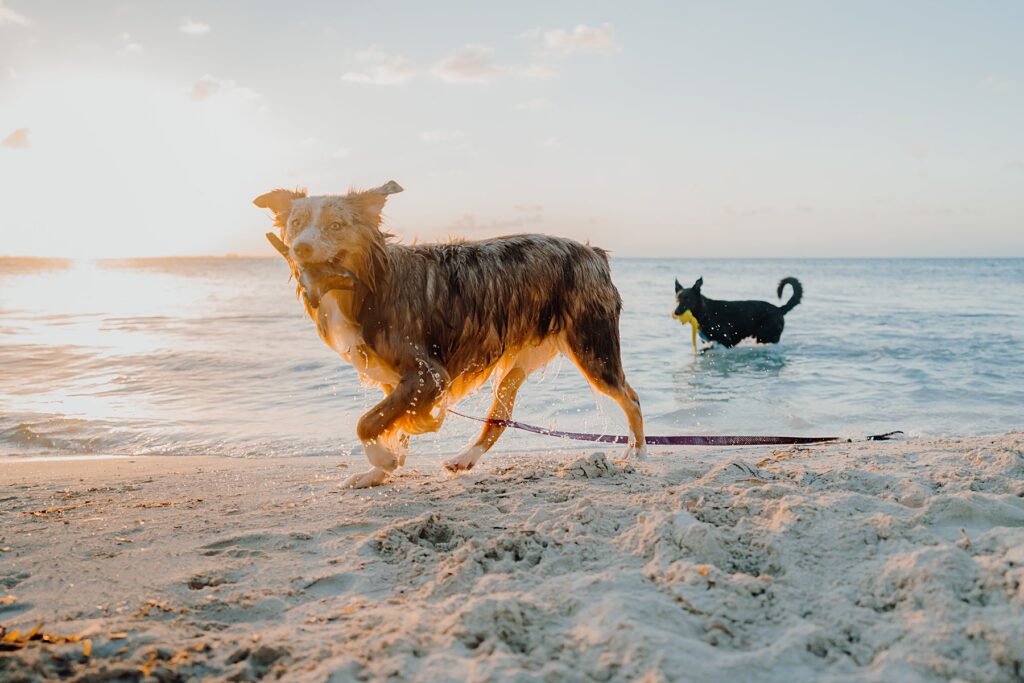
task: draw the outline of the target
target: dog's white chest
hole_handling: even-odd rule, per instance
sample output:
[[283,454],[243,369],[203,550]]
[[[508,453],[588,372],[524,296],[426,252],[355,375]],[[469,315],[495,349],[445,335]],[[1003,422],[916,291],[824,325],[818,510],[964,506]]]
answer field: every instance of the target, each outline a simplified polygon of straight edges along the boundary
[[397,373],[381,361],[366,344],[358,327],[343,313],[339,298],[342,294],[335,292],[328,292],[321,299],[317,314],[317,328],[323,341],[356,369],[364,383],[395,385],[399,379]]

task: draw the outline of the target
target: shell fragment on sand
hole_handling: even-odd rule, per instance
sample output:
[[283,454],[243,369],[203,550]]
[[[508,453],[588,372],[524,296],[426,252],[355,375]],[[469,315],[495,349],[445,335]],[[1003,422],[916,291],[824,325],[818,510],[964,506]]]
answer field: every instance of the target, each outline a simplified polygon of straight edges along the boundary
[[59,644],[83,642],[84,656],[88,657],[91,653],[91,641],[87,639],[83,641],[81,635],[62,636],[46,632],[42,630],[43,623],[39,624],[27,632],[23,633],[19,630],[7,630],[0,625],[0,652],[8,652],[21,649],[27,646],[32,642],[38,642],[52,644]]

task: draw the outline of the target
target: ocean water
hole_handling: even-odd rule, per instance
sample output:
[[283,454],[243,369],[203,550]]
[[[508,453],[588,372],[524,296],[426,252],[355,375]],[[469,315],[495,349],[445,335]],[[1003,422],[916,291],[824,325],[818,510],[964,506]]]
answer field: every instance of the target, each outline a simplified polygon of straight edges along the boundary
[[[1024,260],[615,260],[612,271],[624,300],[621,328],[627,377],[640,394],[649,434],[769,434],[861,436],[900,428],[912,436],[989,434],[1024,427]],[[0,455],[81,454],[216,454],[256,457],[358,453],[354,423],[381,395],[360,385],[354,371],[320,342],[296,300],[280,259],[163,259],[96,262],[0,259]],[[780,345],[744,345],[693,355],[688,329],[671,319],[674,277],[688,284],[703,275],[707,297],[775,299],[774,286],[783,275],[799,277],[805,288],[804,302],[788,315]],[[572,365],[560,358],[524,386],[514,416],[521,421],[563,430],[625,433],[625,422],[616,405],[593,393]],[[459,451],[479,426],[451,415],[440,433],[413,438],[412,452],[432,459]],[[495,451],[578,448],[570,442],[508,430]],[[487,411],[488,389],[462,402],[459,410],[478,415]]]

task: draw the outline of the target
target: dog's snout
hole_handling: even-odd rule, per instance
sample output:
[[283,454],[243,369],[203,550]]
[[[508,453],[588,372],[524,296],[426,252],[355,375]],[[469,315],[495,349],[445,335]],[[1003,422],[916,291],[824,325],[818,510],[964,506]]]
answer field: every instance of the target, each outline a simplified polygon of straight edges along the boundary
[[313,249],[312,246],[306,243],[295,243],[292,248],[297,259],[301,260],[305,260],[311,257],[313,253]]

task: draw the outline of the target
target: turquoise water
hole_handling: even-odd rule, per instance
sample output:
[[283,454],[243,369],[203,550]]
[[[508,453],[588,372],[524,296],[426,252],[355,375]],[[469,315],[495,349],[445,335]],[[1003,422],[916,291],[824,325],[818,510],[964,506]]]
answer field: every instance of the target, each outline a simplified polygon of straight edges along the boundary
[[[733,433],[858,436],[897,428],[919,436],[999,433],[1024,426],[1024,260],[619,260],[613,260],[614,277],[625,303],[621,326],[627,375],[641,397],[649,434]],[[106,262],[76,262],[0,259],[0,456],[56,453],[189,454],[208,453],[247,456],[313,455],[353,451],[355,419],[380,398],[378,392],[360,386],[354,372],[317,339],[311,322],[303,317],[282,261],[270,259],[171,259]],[[776,281],[791,274],[803,281],[805,301],[789,314],[781,344],[718,349],[694,357],[687,330],[671,319],[674,277],[688,284],[703,275],[707,297],[773,299]],[[515,418],[557,429],[625,433],[624,419],[613,403],[595,396],[570,363],[559,360],[523,387]],[[476,426],[451,416],[439,434],[414,438],[413,451],[433,457],[458,451],[476,433]],[[570,443],[508,430],[496,450],[565,449]],[[490,401],[484,392],[463,402],[461,410],[480,415]]]

